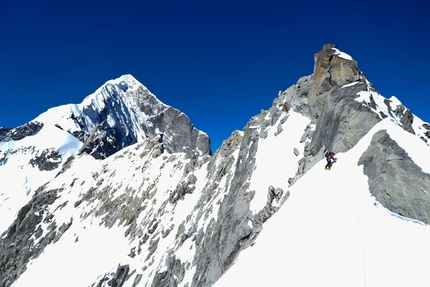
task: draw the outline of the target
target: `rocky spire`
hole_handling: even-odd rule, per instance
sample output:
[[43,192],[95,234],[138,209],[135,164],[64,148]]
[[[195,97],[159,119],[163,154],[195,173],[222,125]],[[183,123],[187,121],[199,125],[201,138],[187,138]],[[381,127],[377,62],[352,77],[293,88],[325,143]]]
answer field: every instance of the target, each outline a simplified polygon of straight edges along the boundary
[[359,80],[361,72],[359,71],[357,62],[350,56],[347,54],[338,50],[334,44],[327,44],[323,46],[322,50],[314,55],[314,61],[315,61],[313,74],[314,80],[314,86],[315,91],[318,95],[330,90],[333,86],[347,84]]

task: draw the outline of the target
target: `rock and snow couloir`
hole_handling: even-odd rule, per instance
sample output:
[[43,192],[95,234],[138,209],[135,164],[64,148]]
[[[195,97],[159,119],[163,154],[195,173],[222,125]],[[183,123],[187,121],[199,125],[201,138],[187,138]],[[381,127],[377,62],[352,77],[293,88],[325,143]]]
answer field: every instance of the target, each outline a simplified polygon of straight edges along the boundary
[[[314,72],[278,95],[270,108],[251,118],[242,131],[235,131],[212,156],[207,135],[194,129],[185,115],[161,102],[130,75],[107,83],[79,104],[53,108],[25,126],[0,132],[0,169],[11,174],[20,166],[21,177],[34,178],[43,175],[43,180],[31,182],[29,196],[15,211],[14,218],[10,215],[0,239],[0,279],[2,286],[185,286],[271,285],[276,286],[380,286],[386,282],[391,286],[425,286],[429,283],[424,262],[430,254],[430,216],[427,212],[430,201],[430,167],[428,163],[430,126],[416,117],[395,98],[387,99],[379,94],[359,69],[356,60],[332,45],[326,45],[315,56]],[[48,127],[63,136],[43,148],[33,144]],[[324,171],[323,153],[326,148],[337,151],[339,160],[331,171]],[[1,214],[16,195],[2,191]],[[395,260],[408,262],[407,266],[395,264]],[[50,167],[50,172],[37,166]]]

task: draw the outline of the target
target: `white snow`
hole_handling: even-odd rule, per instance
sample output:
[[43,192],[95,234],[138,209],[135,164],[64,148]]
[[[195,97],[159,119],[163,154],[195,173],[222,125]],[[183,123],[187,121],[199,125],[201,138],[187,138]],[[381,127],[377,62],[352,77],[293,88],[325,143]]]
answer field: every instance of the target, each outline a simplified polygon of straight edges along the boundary
[[[95,282],[98,274],[103,274],[108,270],[117,266],[118,262],[126,261],[129,250],[124,233],[123,229],[115,226],[110,229],[99,226],[98,222],[93,222],[93,224],[84,229],[79,225],[72,225],[71,229],[66,232],[58,242],[48,245],[36,261],[29,261],[28,270],[11,286],[15,287],[42,286],[42,281],[44,286],[89,286],[89,282]],[[78,242],[75,242],[77,236]]]
[[45,124],[36,136],[30,136],[18,141],[0,142],[0,155],[10,149],[15,150],[17,154],[10,154],[6,165],[0,165],[0,182],[2,182],[2,189],[0,192],[0,218],[3,218],[0,222],[0,232],[6,230],[13,220],[21,207],[26,204],[31,197],[36,188],[42,185],[52,178],[58,173],[58,169],[41,172],[38,167],[34,167],[28,162],[35,156],[34,152],[49,149],[55,149],[59,154],[63,155],[63,161],[67,160],[68,157],[76,154],[82,145],[82,143],[70,134],[50,124]]
[[399,102],[401,101],[396,98],[398,97],[392,96],[388,99],[392,102],[393,106],[398,106],[402,104],[403,103]]
[[149,90],[136,79],[131,75],[130,74],[126,74],[114,79],[112,79],[106,82],[104,85],[108,84],[117,85],[121,85],[122,82],[125,82],[127,85],[128,89],[135,90],[140,87],[147,91]]
[[[214,286],[218,287],[231,286],[328,286],[332,287],[357,286],[378,287],[429,286],[430,278],[428,259],[430,255],[430,226],[391,213],[376,202],[368,190],[367,177],[363,174],[362,167],[357,165],[358,160],[369,144],[372,136],[378,130],[387,129],[390,135],[399,140],[398,135],[407,133],[398,133],[400,128],[385,120],[376,125],[355,147],[346,153],[337,155],[339,159],[330,172],[324,170],[325,161],[321,161],[296,183],[290,189],[292,194],[280,210],[265,225],[254,246],[247,249],[241,253],[237,262]],[[415,137],[402,140],[399,144],[410,152],[419,139]],[[427,171],[430,166],[430,161],[417,162]],[[429,152],[424,156],[428,158]]]
[[420,118],[415,115],[414,116],[412,126],[415,132],[418,137],[422,137],[426,138],[428,136],[424,135],[429,131],[422,126],[425,124],[429,124],[427,123],[426,123]]
[[288,188],[288,182],[285,180],[290,177],[294,177],[297,170],[297,163],[300,158],[293,153],[295,147],[302,152],[305,143],[299,143],[306,127],[311,121],[301,114],[291,111],[288,120],[282,125],[283,131],[276,136],[274,134],[277,130],[278,125],[282,119],[282,116],[276,124],[269,128],[267,139],[260,139],[256,156],[256,168],[253,173],[251,180],[250,190],[256,190],[255,195],[251,202],[251,211],[256,212],[260,211],[266,204],[267,198],[268,188],[271,184],[274,188],[281,187],[285,192]]
[[399,119],[396,117],[392,117],[387,105],[384,102],[385,98],[379,94],[375,92],[371,91],[362,91],[357,93],[357,98],[354,99],[358,102],[366,102],[364,103],[369,104],[371,103],[371,99],[372,97],[376,105],[375,109],[372,108],[375,113],[382,119],[383,119],[382,113],[390,117],[391,120],[395,123],[400,126],[401,125]]
[[353,60],[353,58],[349,55],[347,53],[343,52],[336,48],[331,48],[335,51],[335,55],[337,55],[339,57],[349,60]]
[[[399,116],[395,115],[395,112],[399,106],[403,104],[394,96],[392,96],[387,100],[390,101],[390,107],[385,104],[385,102],[387,99],[378,93],[369,89],[368,91],[362,91],[357,94],[357,98],[355,98],[356,101],[365,103],[365,105],[369,105],[371,102],[371,96],[376,104],[376,107],[371,109],[382,119],[383,119],[382,113],[388,116],[392,122],[399,126],[402,126]],[[412,127],[417,137],[421,137],[426,138],[425,133],[428,131],[422,126],[426,123],[414,114],[413,116]],[[370,85],[369,81],[367,85]],[[344,87],[349,85],[345,85]],[[390,112],[389,107],[391,110]]]
[[353,82],[348,84],[343,85],[341,88],[344,88],[356,85],[357,84],[361,82],[358,81]]
[[[81,222],[79,208],[74,208],[74,204],[78,199],[79,194],[75,192],[57,194],[62,197],[48,207],[51,213],[55,213],[55,220],[58,227],[73,220],[71,226],[55,244],[49,244],[38,258],[27,265],[27,269],[12,286],[16,287],[23,286],[41,286],[43,280],[43,286],[88,286],[88,282],[95,282],[98,274],[102,274],[113,267],[117,266],[119,261],[126,260],[129,249],[127,240],[124,236],[124,228],[114,226],[110,229],[106,229],[97,218],[93,218],[89,221]],[[89,155],[84,155],[79,158],[78,164],[65,171],[64,176],[68,178],[79,177],[82,182],[75,184],[80,186],[90,179],[84,176],[90,176],[88,170],[96,170],[101,165],[102,161],[97,161]],[[63,184],[64,178],[58,177],[51,180],[50,185]],[[41,226],[45,233],[49,224],[42,221]],[[68,203],[63,207],[63,203]]]

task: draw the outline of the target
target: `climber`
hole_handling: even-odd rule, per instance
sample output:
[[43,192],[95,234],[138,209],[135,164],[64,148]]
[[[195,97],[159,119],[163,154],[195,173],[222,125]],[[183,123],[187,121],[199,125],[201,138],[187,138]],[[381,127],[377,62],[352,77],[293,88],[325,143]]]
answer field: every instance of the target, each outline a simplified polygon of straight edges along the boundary
[[335,153],[329,150],[327,150],[325,151],[325,155],[327,162],[327,164],[325,166],[325,170],[330,170],[334,161],[335,163],[337,160],[338,159],[334,157],[335,155]]

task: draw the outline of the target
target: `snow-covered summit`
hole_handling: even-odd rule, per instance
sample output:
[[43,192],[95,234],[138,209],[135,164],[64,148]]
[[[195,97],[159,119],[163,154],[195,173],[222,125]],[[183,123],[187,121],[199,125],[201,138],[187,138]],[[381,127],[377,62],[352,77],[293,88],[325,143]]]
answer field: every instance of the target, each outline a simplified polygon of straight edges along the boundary
[[129,88],[133,90],[135,90],[139,88],[144,88],[142,89],[148,90],[145,86],[138,81],[135,77],[130,74],[126,74],[114,79],[109,80],[103,85],[110,84],[114,85],[118,85],[123,89],[125,89],[125,85],[127,86],[127,90]]
[[72,134],[85,143],[84,149],[98,158],[104,158],[131,144],[137,143],[148,137],[158,134],[163,134],[165,143],[164,148],[167,152],[185,151],[196,147],[200,154],[211,154],[209,140],[206,134],[196,129],[186,115],[162,102],[144,86],[131,75],[124,75],[116,79],[110,80],[84,99],[82,103],[65,105],[51,109],[37,117],[33,121],[52,124]]

